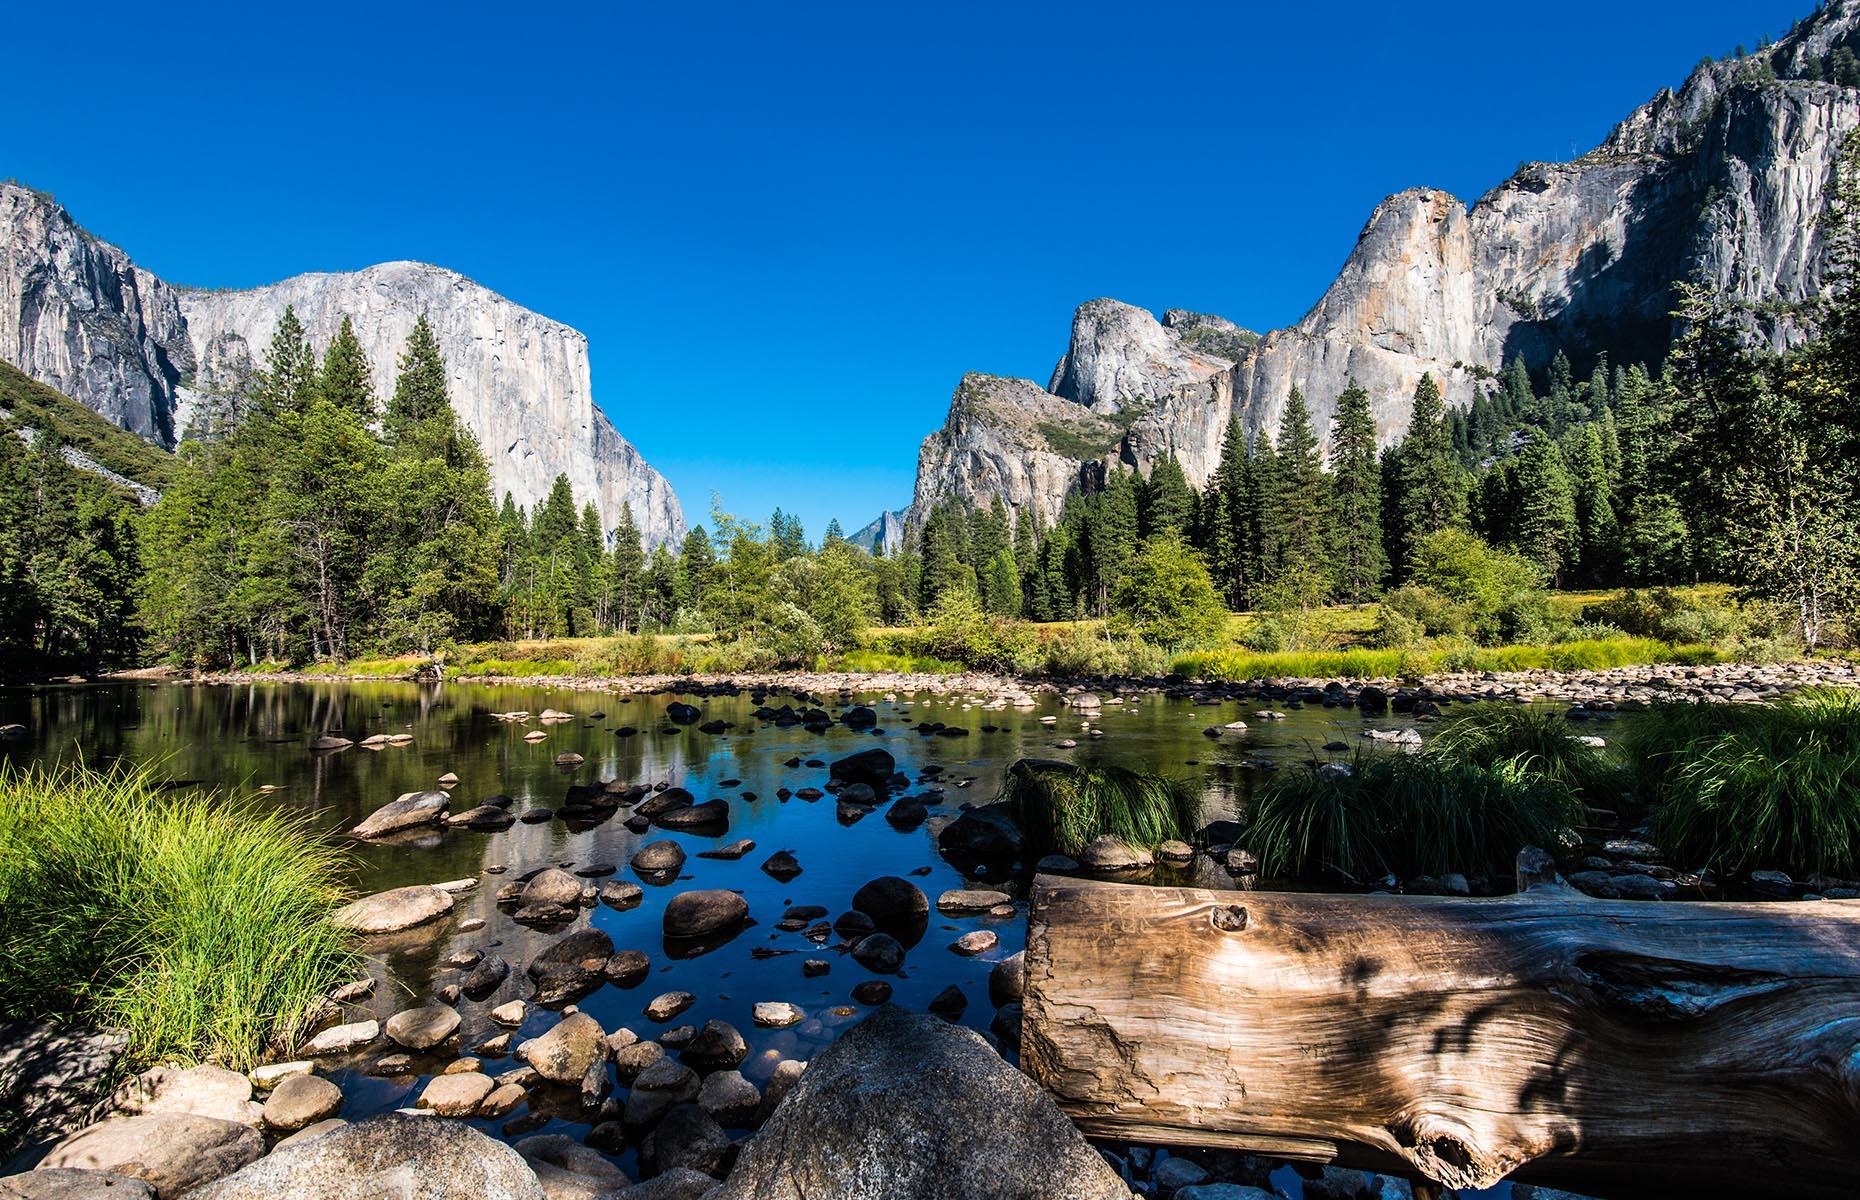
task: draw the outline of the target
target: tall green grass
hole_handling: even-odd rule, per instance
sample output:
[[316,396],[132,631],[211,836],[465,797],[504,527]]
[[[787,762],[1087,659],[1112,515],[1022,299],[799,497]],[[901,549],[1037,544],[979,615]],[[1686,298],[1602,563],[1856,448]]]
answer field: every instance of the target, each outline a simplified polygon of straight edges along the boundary
[[1514,762],[1526,771],[1543,776],[1585,798],[1612,801],[1621,789],[1618,770],[1604,753],[1580,741],[1562,712],[1547,707],[1513,704],[1480,703],[1456,707],[1440,721],[1430,739],[1430,755],[1489,769]]
[[1765,867],[1850,877],[1860,874],[1860,690],[1811,688],[1772,706],[1671,706],[1649,713],[1629,740],[1629,751],[1641,760],[1640,777],[1644,797],[1659,805],[1655,836],[1668,851],[1685,862],[1732,873]]
[[295,1045],[320,998],[354,963],[348,941],[327,919],[343,899],[348,865],[343,853],[290,816],[198,792],[165,793],[145,771],[0,766],[0,1012],[9,1017],[67,1016],[126,1029],[134,1062],[212,1060],[241,1070],[258,1061],[269,1045]]
[[1509,759],[1486,765],[1438,754],[1382,754],[1363,752],[1351,762],[1347,773],[1315,764],[1281,774],[1268,785],[1243,824],[1242,843],[1258,857],[1266,874],[1304,878],[1335,875],[1360,884],[1392,872],[1403,879],[1422,874],[1504,872],[1525,844],[1557,848],[1568,843],[1582,808],[1569,788],[1536,772],[1522,759]]
[[1198,823],[1200,808],[1197,792],[1186,781],[1112,766],[1078,766],[1070,763],[1022,759],[1008,769],[999,798],[1026,834],[1033,852],[1075,855],[1096,838],[1111,835],[1133,846],[1153,848],[1168,840],[1189,838]]

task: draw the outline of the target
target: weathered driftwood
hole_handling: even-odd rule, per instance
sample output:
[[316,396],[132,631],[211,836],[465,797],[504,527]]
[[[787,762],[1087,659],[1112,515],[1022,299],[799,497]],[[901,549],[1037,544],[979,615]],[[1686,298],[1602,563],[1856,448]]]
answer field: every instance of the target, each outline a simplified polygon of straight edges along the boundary
[[1810,904],[1638,903],[1587,899],[1540,871],[1536,887],[1500,900],[1143,888],[1046,876],[1035,880],[1026,959],[1022,1065],[1088,1134],[1164,1144],[1218,1146],[1409,1173],[1457,1187],[1487,1186],[1507,1175],[1612,1195],[1860,1196],[1860,901]]

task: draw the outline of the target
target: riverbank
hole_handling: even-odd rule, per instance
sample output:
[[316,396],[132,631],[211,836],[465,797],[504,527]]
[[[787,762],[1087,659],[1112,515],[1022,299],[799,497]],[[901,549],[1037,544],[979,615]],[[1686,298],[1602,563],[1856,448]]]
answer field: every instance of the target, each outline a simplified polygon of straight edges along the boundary
[[[1051,677],[975,672],[812,671],[627,675],[531,675],[465,674],[449,677],[452,682],[643,695],[683,692],[778,692],[961,696],[987,708],[1031,704],[1036,696],[1082,691],[1213,699],[1260,698],[1358,703],[1365,692],[1393,701],[1465,702],[1491,700],[1546,703],[1640,705],[1674,701],[1762,703],[1811,686],[1860,686],[1860,663],[1830,657],[1771,664],[1652,664],[1601,669],[1444,672],[1416,677],[1383,676],[1359,679],[1324,675],[1241,680],[1194,679],[1181,676],[1091,676]],[[204,685],[381,681],[380,672],[310,671],[221,672],[188,677],[173,671],[166,678]]]

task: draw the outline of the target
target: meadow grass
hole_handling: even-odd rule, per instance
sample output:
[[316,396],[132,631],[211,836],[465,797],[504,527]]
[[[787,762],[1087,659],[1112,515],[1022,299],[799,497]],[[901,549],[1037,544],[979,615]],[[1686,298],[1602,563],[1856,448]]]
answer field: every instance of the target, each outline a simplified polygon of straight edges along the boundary
[[257,1063],[269,1048],[294,1046],[327,989],[355,965],[347,938],[327,921],[344,896],[349,864],[343,853],[290,816],[202,792],[163,792],[147,770],[0,766],[0,991],[0,1012],[9,1017],[62,1017],[119,1027],[129,1032],[131,1061],[214,1061],[241,1070]]
[[1770,706],[1667,706],[1643,716],[1627,747],[1639,760],[1643,798],[1658,804],[1655,835],[1663,847],[1686,863],[1732,873],[1765,867],[1850,877],[1860,874],[1860,690],[1811,688]]
[[1198,824],[1200,807],[1194,788],[1182,780],[1111,766],[1080,766],[1069,763],[1022,759],[1008,769],[999,798],[1028,837],[1033,855],[1053,853],[1076,855],[1095,838],[1111,835],[1133,846],[1153,848],[1168,840],[1189,838]]
[[1278,775],[1264,790],[1243,825],[1242,844],[1258,857],[1266,874],[1302,878],[1335,876],[1361,884],[1391,872],[1404,879],[1421,874],[1505,872],[1523,846],[1563,847],[1582,810],[1570,789],[1512,758],[1488,766],[1439,754],[1381,754],[1365,751],[1343,771],[1313,763]]
[[1456,646],[1419,649],[1389,649],[1355,648],[1309,651],[1259,652],[1230,648],[1192,653],[1175,659],[1174,670],[1194,678],[1241,680],[1272,678],[1394,678],[1467,671],[1600,670],[1627,666],[1666,663],[1697,665],[1721,661],[1723,656],[1709,646],[1677,646],[1650,638],[1622,638],[1581,640],[1549,645],[1517,645],[1494,647]]

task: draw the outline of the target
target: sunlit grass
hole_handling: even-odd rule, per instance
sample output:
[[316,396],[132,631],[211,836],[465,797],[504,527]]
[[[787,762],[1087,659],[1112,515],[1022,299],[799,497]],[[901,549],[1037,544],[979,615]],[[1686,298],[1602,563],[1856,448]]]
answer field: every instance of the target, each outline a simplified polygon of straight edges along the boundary
[[1242,844],[1258,857],[1266,874],[1304,878],[1332,876],[1363,884],[1391,872],[1404,880],[1420,874],[1504,872],[1524,845],[1563,846],[1582,813],[1572,791],[1514,759],[1487,766],[1434,754],[1379,754],[1365,751],[1343,770],[1312,764],[1278,775],[1263,791],[1243,827]]
[[326,989],[352,967],[353,951],[327,918],[343,900],[348,864],[342,853],[292,816],[200,792],[164,793],[145,771],[0,766],[0,985],[0,1011],[9,1017],[60,1015],[127,1029],[134,1062],[212,1060],[242,1070],[258,1061],[269,1045],[294,1045]]
[[1491,703],[1456,706],[1441,720],[1430,737],[1430,755],[1487,769],[1514,762],[1573,790],[1579,795],[1595,799],[1612,799],[1612,793],[1619,790],[1617,767],[1602,751],[1581,742],[1561,710],[1539,706]]
[[1766,867],[1850,877],[1860,874],[1860,692],[1846,689],[1812,689],[1767,706],[1672,706],[1646,715],[1630,741],[1630,751],[1645,760],[1640,775],[1647,798],[1659,804],[1655,830],[1660,843],[1685,863],[1730,872]]
[[1310,651],[1258,652],[1232,648],[1190,654],[1174,660],[1175,671],[1194,678],[1241,680],[1272,678],[1397,678],[1459,671],[1597,670],[1661,663],[1702,664],[1721,661],[1724,656],[1710,647],[1673,645],[1652,639],[1626,637],[1577,641],[1550,645],[1518,645],[1494,647],[1453,646],[1422,649],[1382,649],[1360,648]]
[[1192,786],[1183,780],[1111,766],[1079,766],[1069,763],[1022,759],[1008,769],[999,798],[1028,837],[1031,852],[1075,855],[1096,838],[1109,835],[1136,847],[1153,848],[1168,840],[1190,838],[1199,821],[1199,798]]

